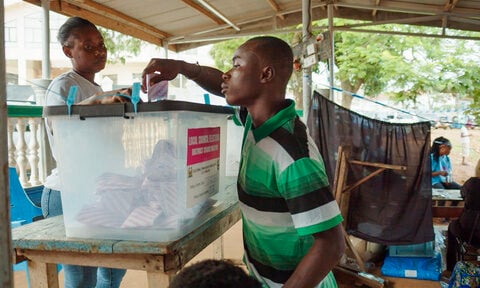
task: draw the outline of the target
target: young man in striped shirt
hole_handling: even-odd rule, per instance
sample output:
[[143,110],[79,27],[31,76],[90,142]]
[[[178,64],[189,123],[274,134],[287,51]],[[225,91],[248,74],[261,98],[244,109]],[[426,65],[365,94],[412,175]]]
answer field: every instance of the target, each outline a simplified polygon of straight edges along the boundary
[[292,72],[293,58],[291,49],[287,43],[275,37],[256,37],[247,41],[238,48],[233,57],[233,68],[224,73],[214,68],[169,59],[152,59],[143,72],[143,76],[157,71],[162,72],[157,80],[172,80],[180,73],[193,80],[211,93],[225,96],[228,104],[242,107],[238,116],[245,127],[241,161],[237,187],[242,214],[245,255],[244,260],[250,272],[266,287],[338,287],[331,271],[343,254],[345,247],[341,226],[342,216],[330,190],[322,158],[295,110],[295,103],[285,98],[287,84]]

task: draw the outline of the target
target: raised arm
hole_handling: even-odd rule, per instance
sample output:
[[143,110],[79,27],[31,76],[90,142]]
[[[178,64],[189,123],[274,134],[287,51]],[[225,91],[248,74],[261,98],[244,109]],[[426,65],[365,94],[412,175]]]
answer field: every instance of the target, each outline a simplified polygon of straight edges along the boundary
[[150,81],[155,83],[161,81],[168,80],[166,81],[173,80],[179,73],[185,76],[189,79],[195,82],[204,89],[213,94],[223,96],[221,93],[221,85],[223,72],[215,68],[206,66],[201,66],[197,64],[188,63],[180,60],[167,59],[153,58],[142,72],[142,90],[146,93],[147,82],[146,84],[148,74],[157,73],[154,77],[150,78]]

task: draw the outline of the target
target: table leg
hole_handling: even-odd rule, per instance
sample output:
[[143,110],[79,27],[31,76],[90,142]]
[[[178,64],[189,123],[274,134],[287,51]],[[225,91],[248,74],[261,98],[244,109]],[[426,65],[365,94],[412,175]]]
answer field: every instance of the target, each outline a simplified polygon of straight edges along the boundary
[[45,263],[28,260],[28,270],[30,286],[32,288],[59,288],[58,274],[57,269],[57,265],[50,263]]
[[220,236],[219,238],[215,240],[212,244],[213,250],[213,259],[221,260],[224,259],[223,240],[223,236]]
[[160,271],[147,271],[147,277],[148,287],[151,288],[167,288],[171,282],[175,274],[159,272]]

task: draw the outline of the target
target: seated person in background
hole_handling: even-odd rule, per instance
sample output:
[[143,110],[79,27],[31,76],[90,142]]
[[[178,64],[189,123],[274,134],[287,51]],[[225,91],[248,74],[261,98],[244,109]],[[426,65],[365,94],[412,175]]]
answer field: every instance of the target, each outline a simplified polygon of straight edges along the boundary
[[475,169],[475,176],[468,179],[461,189],[461,195],[465,202],[463,210],[459,218],[451,222],[448,227],[447,260],[447,270],[452,271],[456,262],[456,238],[459,238],[463,241],[476,247],[480,247],[480,158]]
[[449,140],[443,137],[437,137],[433,142],[431,149],[430,159],[431,161],[432,188],[443,189],[460,189],[461,187],[459,184],[453,181],[452,168],[449,156],[452,146]]
[[208,260],[208,259],[196,263],[181,270],[177,276],[173,280],[169,286],[169,288],[261,288],[262,286],[257,280],[251,277],[241,268],[235,265],[231,262],[227,260]]

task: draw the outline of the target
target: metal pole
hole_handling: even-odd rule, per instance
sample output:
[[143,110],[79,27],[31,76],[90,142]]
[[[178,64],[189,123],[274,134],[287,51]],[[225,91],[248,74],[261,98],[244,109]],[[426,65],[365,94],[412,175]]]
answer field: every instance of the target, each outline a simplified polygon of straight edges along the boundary
[[169,45],[168,41],[164,40],[163,42],[164,46],[165,58],[168,59],[168,51],[169,53],[168,48],[168,43]]
[[[310,108],[311,103],[312,85],[311,86],[312,80],[312,72],[311,67],[301,69],[303,72],[303,115],[302,119],[306,124],[308,117],[308,112]],[[310,0],[302,0],[302,42],[305,43],[311,36],[311,25],[310,21],[311,9]]]
[[43,15],[42,38],[42,79],[50,79],[50,35],[49,12],[49,0],[42,0],[41,3],[43,10]]
[[[10,288],[13,287],[12,257],[11,240],[10,214],[9,201],[8,165],[7,128],[7,111],[6,103],[5,54],[4,29],[0,29],[0,113],[0,191],[0,287]],[[4,1],[0,0],[0,22],[4,24]]]
[[329,99],[334,102],[334,68],[335,64],[334,51],[334,40],[333,19],[333,4],[328,4],[327,8],[328,18],[328,27],[331,46],[331,56],[329,60],[329,68],[330,82],[330,90]]

